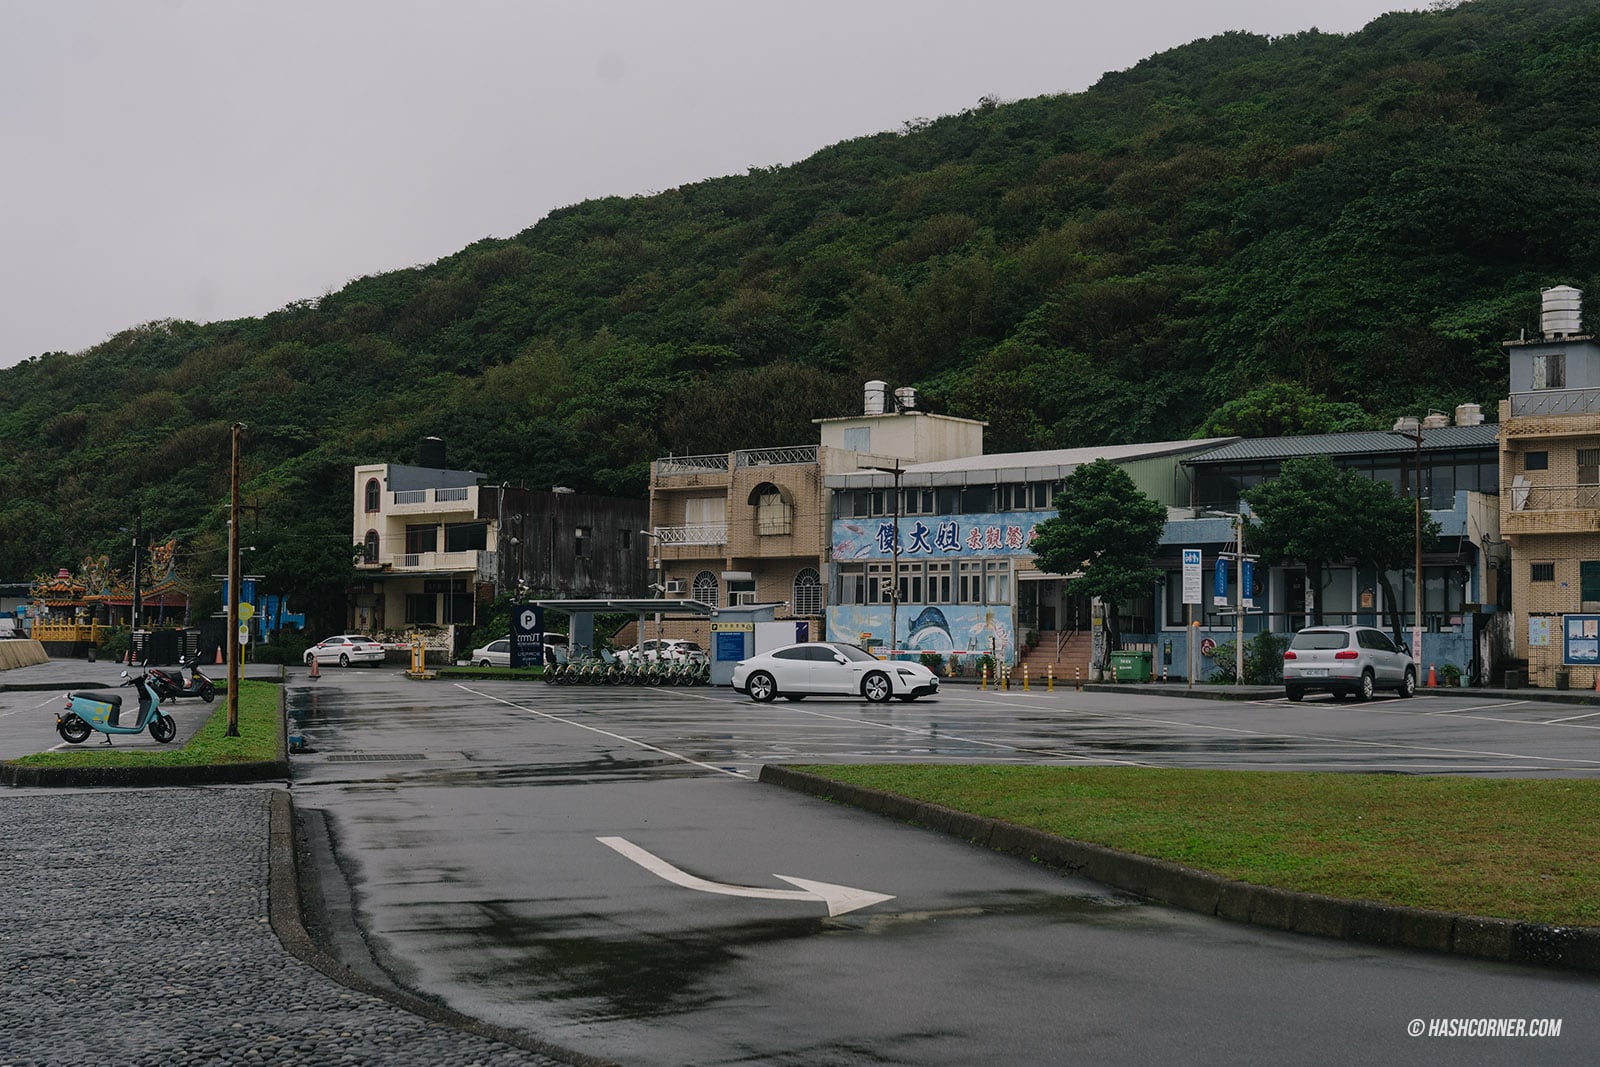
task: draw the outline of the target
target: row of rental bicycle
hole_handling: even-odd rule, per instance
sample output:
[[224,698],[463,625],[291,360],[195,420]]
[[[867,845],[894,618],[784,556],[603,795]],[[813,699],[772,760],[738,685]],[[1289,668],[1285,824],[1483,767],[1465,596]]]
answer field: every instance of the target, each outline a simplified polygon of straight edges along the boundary
[[603,648],[597,653],[585,649],[565,661],[545,666],[543,678],[547,684],[681,686],[710,685],[710,661],[701,657],[636,656],[625,659]]

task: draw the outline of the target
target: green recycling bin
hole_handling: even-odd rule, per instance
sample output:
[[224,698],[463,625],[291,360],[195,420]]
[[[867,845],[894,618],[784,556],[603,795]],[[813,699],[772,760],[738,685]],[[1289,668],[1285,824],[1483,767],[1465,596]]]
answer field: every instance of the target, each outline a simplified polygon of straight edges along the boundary
[[1148,651],[1112,651],[1111,656],[1111,665],[1118,682],[1150,682],[1152,666],[1152,653]]

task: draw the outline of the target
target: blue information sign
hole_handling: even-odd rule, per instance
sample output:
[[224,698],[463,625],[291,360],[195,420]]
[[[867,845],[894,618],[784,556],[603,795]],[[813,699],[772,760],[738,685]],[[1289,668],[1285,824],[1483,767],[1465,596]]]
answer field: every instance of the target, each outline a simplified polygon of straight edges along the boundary
[[1567,615],[1562,618],[1563,663],[1570,665],[1600,666],[1600,615]]
[[1223,607],[1228,606],[1228,561],[1224,558],[1218,557],[1214,573],[1213,600],[1214,606]]

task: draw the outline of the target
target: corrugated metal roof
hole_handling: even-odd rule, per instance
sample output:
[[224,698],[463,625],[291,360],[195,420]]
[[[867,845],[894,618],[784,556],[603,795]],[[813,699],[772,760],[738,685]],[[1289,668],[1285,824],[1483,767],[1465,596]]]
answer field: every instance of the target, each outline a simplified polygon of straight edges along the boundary
[[[1210,438],[1136,444],[1106,445],[1078,448],[978,455],[910,465],[902,468],[901,485],[970,485],[1063,479],[1080,465],[1104,459],[1119,463],[1201,451],[1236,438]],[[824,483],[830,488],[862,488],[892,485],[892,475],[872,471],[839,473],[828,476]]]
[[[1255,438],[1239,440],[1182,461],[1187,465],[1290,459],[1316,455],[1389,454],[1412,453],[1416,446],[1412,440],[1390,431],[1356,431],[1343,433],[1287,437]],[[1497,447],[1499,428],[1497,424],[1486,423],[1475,426],[1450,426],[1422,430],[1422,450],[1429,451],[1489,449]]]

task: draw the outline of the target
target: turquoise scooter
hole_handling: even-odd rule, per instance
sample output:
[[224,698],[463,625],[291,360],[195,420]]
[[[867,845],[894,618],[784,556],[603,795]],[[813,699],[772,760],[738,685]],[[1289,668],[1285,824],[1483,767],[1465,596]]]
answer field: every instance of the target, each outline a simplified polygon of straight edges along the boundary
[[161,710],[159,700],[149,683],[148,670],[133,678],[125,669],[120,676],[126,680],[121,685],[135,687],[138,693],[139,712],[130,725],[121,725],[122,695],[84,692],[66,694],[67,704],[63,714],[57,714],[57,730],[62,739],[71,744],[81,744],[95,731],[106,735],[104,743],[110,745],[112,734],[137,734],[148,728],[151,735],[158,743],[165,744],[173,740],[177,731],[175,720]]

